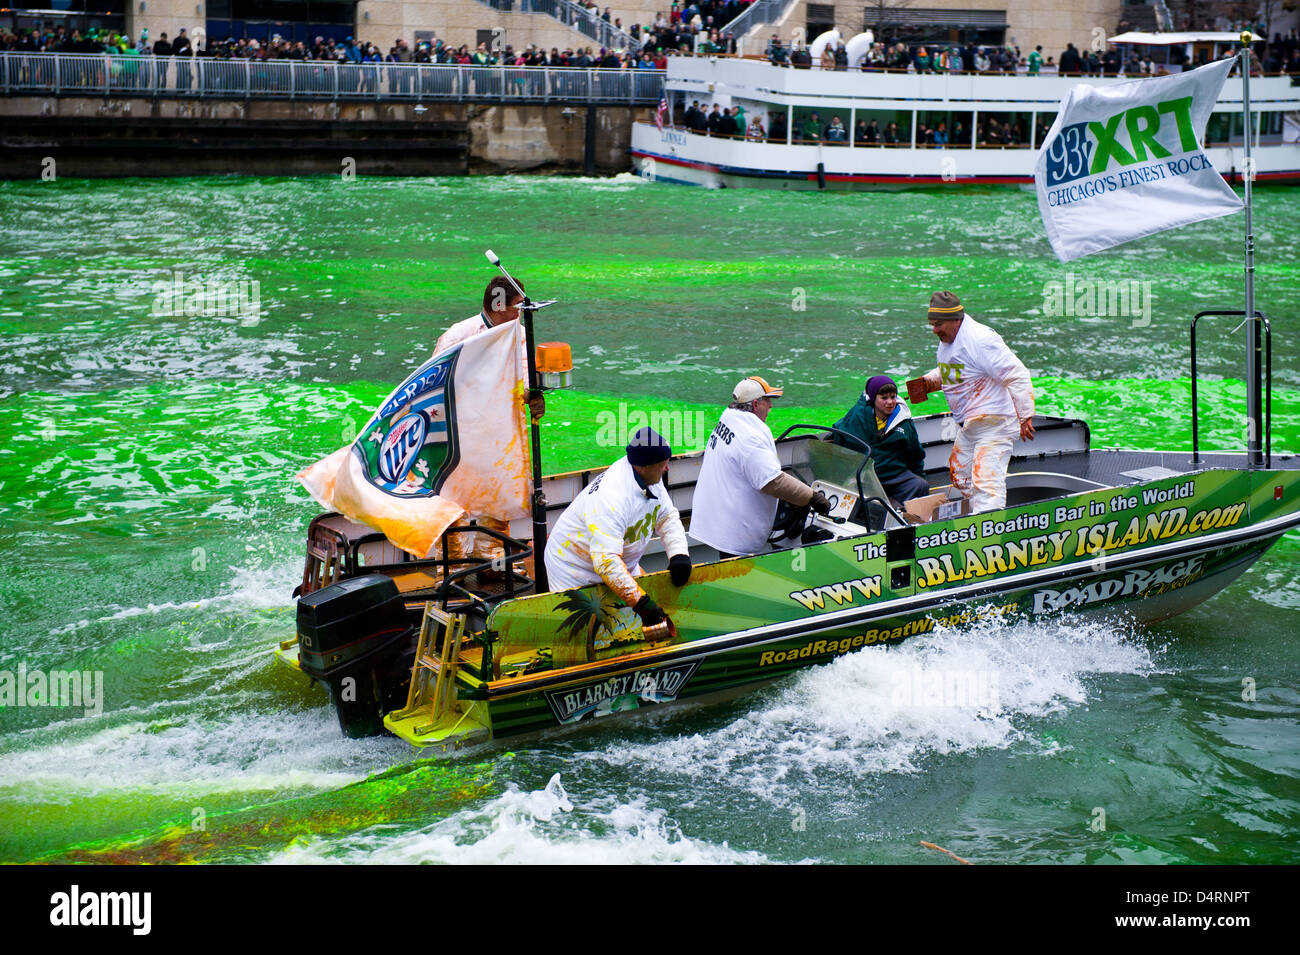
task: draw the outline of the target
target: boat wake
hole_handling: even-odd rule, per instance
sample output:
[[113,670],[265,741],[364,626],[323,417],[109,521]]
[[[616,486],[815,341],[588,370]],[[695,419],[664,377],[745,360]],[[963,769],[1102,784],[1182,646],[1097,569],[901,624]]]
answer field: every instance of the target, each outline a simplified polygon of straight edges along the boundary
[[139,719],[53,742],[46,728],[20,735],[40,732],[38,748],[15,748],[0,756],[0,803],[64,803],[73,795],[117,795],[146,792],[152,798],[194,798],[226,794],[306,792],[339,788],[399,761],[407,751],[399,741],[385,738],[349,740],[342,737],[331,712],[322,708],[300,713],[238,713],[214,719],[189,716]]
[[650,807],[644,795],[623,803],[612,797],[601,797],[588,804],[574,804],[556,772],[543,789],[525,792],[512,785],[510,790],[480,807],[463,811],[417,831],[394,834],[391,827],[379,826],[334,840],[319,838],[289,847],[267,861],[283,864],[340,863],[399,864],[437,863],[480,864],[700,864],[761,863],[769,860],[759,852],[737,850],[690,838],[660,809]]
[[884,775],[922,773],[933,758],[1015,746],[1029,753],[1051,755],[1059,745],[1037,732],[1037,721],[1089,701],[1089,678],[1097,674],[1148,674],[1156,670],[1151,654],[1120,626],[1096,620],[1063,618],[1051,621],[1003,623],[991,620],[961,632],[942,628],[893,648],[870,648],[796,675],[764,694],[764,699],[727,726],[712,731],[645,743],[623,738],[583,757],[640,773],[726,781],[764,798],[784,802],[813,788],[829,790]]

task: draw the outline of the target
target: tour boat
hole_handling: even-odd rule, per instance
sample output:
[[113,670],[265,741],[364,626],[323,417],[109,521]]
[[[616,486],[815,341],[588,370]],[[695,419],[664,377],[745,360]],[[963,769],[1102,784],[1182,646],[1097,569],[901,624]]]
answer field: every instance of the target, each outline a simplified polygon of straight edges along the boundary
[[[630,150],[637,173],[646,179],[711,187],[848,190],[970,185],[1031,185],[1038,152],[1067,90],[1079,84],[1106,86],[1134,79],[1126,76],[871,72],[781,68],[760,59],[670,57],[663,87],[669,120],[697,100],[705,109],[741,107],[747,124],[757,114],[769,139],[709,136],[669,122],[634,123]],[[1300,89],[1287,74],[1252,77],[1253,138],[1256,182],[1300,181]],[[1224,86],[1205,132],[1204,153],[1230,182],[1244,174],[1241,78],[1233,75]],[[1122,50],[1180,50],[1186,63],[1202,52],[1214,58],[1237,41],[1237,34],[1123,34],[1110,39]],[[835,144],[804,137],[813,115],[823,131],[837,116],[847,131],[847,143]],[[942,125],[946,146],[927,144],[923,131]],[[898,143],[886,144],[880,140],[890,123],[897,123]],[[1179,71],[1167,56],[1156,57],[1162,70]],[[784,132],[771,139],[773,120],[784,119]],[[875,143],[860,134],[875,121]]]

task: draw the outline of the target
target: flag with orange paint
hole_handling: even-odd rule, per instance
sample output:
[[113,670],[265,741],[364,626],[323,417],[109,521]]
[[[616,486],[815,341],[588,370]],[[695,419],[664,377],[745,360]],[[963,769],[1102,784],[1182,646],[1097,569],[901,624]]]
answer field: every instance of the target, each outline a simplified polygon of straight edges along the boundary
[[420,558],[429,556],[443,531],[464,515],[508,520],[529,514],[531,475],[525,405],[524,329],[517,320],[484,331],[434,354],[388,396],[353,442],[300,472],[298,478],[318,502],[381,532],[398,547]]

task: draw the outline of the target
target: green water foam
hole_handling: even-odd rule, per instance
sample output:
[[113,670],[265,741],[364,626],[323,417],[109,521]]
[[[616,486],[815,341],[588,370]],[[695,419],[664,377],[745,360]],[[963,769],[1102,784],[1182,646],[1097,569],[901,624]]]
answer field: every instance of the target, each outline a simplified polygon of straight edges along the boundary
[[305,841],[353,833],[374,826],[420,827],[496,795],[500,788],[497,776],[509,763],[508,753],[489,762],[469,763],[423,759],[378,773],[341,789],[210,814],[184,813],[181,819],[118,836],[68,846],[33,859],[46,864],[90,863],[122,864],[242,863],[259,861],[267,855]]

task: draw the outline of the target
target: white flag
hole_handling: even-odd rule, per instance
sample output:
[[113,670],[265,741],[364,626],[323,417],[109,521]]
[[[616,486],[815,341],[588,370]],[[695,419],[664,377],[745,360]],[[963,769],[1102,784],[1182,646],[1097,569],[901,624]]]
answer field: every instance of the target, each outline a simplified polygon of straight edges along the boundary
[[1243,204],[1199,147],[1207,121],[1229,72],[1237,60],[1228,59],[1187,72],[1104,87],[1074,86],[1066,95],[1036,160],[1035,175],[1039,207],[1049,240],[1060,261],[1064,262],[1173,227],[1236,212]]
[[356,441],[303,470],[298,477],[318,502],[384,533],[393,543],[420,558],[427,557],[445,529],[466,513],[508,520],[529,514],[531,471],[523,398],[525,387],[524,329],[518,320],[479,333],[436,353],[392,392],[364,427]]

